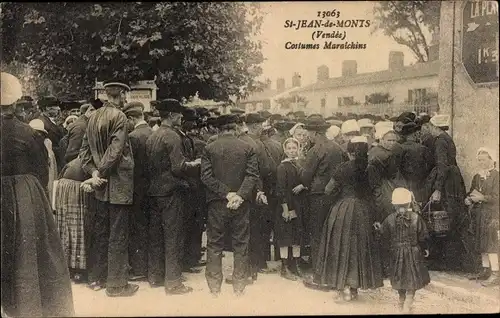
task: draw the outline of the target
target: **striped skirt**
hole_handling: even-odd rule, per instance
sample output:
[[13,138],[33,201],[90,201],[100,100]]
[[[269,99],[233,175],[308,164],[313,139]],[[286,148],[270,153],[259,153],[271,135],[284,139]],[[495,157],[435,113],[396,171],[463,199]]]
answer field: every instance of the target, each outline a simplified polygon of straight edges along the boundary
[[73,269],[87,269],[88,246],[90,242],[88,227],[92,218],[93,213],[95,213],[95,199],[93,193],[86,193],[80,187],[81,182],[67,179],[60,179],[57,186],[55,196],[56,222],[62,242],[65,254],[69,267]]

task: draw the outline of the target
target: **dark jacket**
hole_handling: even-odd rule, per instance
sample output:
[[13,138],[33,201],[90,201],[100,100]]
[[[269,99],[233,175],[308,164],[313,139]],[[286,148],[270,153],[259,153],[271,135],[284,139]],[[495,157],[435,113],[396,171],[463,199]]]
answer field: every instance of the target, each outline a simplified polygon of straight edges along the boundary
[[328,140],[326,136],[322,136],[321,140],[317,142],[313,146],[307,153],[301,175],[302,184],[309,189],[309,194],[325,194],[325,188],[336,170],[337,166],[343,162],[348,160],[345,153],[336,142]]
[[37,132],[28,125],[20,121],[12,115],[0,117],[1,141],[1,148],[0,146],[1,155],[0,168],[2,177],[7,176],[22,175],[29,174],[35,176],[39,181],[44,189],[48,183],[49,175],[49,163],[47,150],[42,140],[38,138]]
[[49,117],[48,117],[42,113],[40,113],[39,117],[34,119],[40,119],[44,124],[45,129],[48,133],[47,137],[51,140],[52,144],[52,148],[56,158],[58,168],[58,172],[64,167],[65,163],[64,154],[65,156],[65,149],[61,149],[60,144],[61,139],[66,135],[66,131],[63,127],[52,122]]
[[264,181],[265,192],[272,195],[276,195],[277,171],[278,166],[284,158],[284,153],[282,145],[278,142],[274,140],[269,137],[265,136],[262,140],[267,157],[269,163],[270,173],[268,179]]
[[134,168],[134,193],[142,198],[145,194],[147,190],[148,183],[148,179],[145,167],[147,162],[146,147],[147,140],[152,133],[153,132],[150,126],[146,123],[142,123],[135,127],[133,131],[129,133],[129,136],[135,165]]
[[220,135],[217,139],[206,146],[202,159],[201,166],[201,179],[207,190],[207,202],[215,200],[226,200],[226,197],[229,192],[235,192],[247,201],[253,201],[253,192],[256,183],[259,178],[258,169],[257,156],[252,146],[233,135]]
[[84,135],[88,124],[88,120],[87,116],[82,115],[74,122],[68,127],[68,131],[67,135],[68,143],[67,147],[65,150],[65,161],[69,163],[71,161],[77,157],[79,153],[80,149],[82,145]]
[[93,171],[98,170],[100,175],[108,180],[105,186],[101,189],[95,191],[98,200],[115,204],[121,204],[130,205],[133,201],[133,183],[134,163],[128,133],[128,123],[126,115],[111,104],[106,102],[104,106],[93,113],[89,119],[80,154],[84,171],[92,176]]
[[189,175],[193,174],[199,168],[195,167],[188,167],[186,162],[191,161],[186,153],[181,135],[177,130],[169,126],[162,124],[159,128],[151,134],[146,143],[146,151],[149,180],[150,182],[147,195],[152,196],[167,196],[175,190],[182,189],[187,190],[190,185],[188,181]]

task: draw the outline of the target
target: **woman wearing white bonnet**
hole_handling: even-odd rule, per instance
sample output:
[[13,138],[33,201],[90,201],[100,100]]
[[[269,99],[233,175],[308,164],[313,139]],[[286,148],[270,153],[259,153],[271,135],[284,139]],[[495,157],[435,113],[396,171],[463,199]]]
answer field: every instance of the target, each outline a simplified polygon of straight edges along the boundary
[[479,168],[478,172],[473,178],[470,190],[465,200],[465,204],[470,207],[472,216],[475,220],[476,248],[477,252],[481,253],[482,267],[481,272],[470,278],[474,279],[483,280],[482,285],[487,287],[488,286],[498,285],[500,281],[499,272],[498,249],[499,243],[498,238],[499,232],[499,181],[500,183],[499,172],[495,169],[497,158],[496,153],[485,147],[480,147],[477,152],[477,160]]
[[467,210],[464,201],[466,190],[462,175],[456,159],[457,154],[457,150],[454,142],[450,135],[444,131],[450,127],[450,115],[436,115],[431,118],[430,122],[423,124],[421,130],[422,140],[428,139],[433,141],[429,143],[429,148],[435,161],[430,164],[433,168],[427,180],[426,190],[429,201],[439,203],[444,210],[447,211],[450,218],[450,230],[446,240],[434,241],[436,250],[431,254],[440,258],[433,259],[433,263],[429,264],[431,269],[444,270],[461,270],[472,271],[475,266],[467,255],[462,243],[462,238],[458,230],[458,223],[463,217]]
[[48,167],[47,154],[42,140],[36,138],[36,132],[30,127],[14,117],[15,108],[13,104],[22,96],[22,87],[18,79],[10,74],[1,72],[1,126],[2,132],[0,148],[1,156],[0,164],[1,172],[1,217],[2,265],[1,304],[6,316],[21,317],[61,316],[68,317],[75,315],[69,274],[61,242],[52,213],[46,190]]

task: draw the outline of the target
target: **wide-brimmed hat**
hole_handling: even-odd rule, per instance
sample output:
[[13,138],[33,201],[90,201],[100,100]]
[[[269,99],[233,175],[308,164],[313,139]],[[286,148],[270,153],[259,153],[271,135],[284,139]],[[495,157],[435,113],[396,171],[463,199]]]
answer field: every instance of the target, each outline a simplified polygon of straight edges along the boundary
[[162,99],[164,100],[155,101],[151,102],[154,108],[160,112],[181,113],[183,113],[185,109],[178,100],[174,99]]
[[270,112],[266,110],[263,110],[258,112],[263,118],[267,119],[271,117],[272,116],[272,112],[271,114]]
[[313,131],[326,132],[331,125],[322,118],[321,119],[317,118],[315,118],[306,121],[304,127],[306,130]]
[[59,107],[61,106],[61,102],[60,101],[57,97],[53,96],[45,96],[40,99],[39,99],[37,103],[40,108],[43,109],[47,108],[48,107]]
[[408,135],[413,133],[417,131],[421,128],[421,126],[414,122],[408,122],[410,123],[403,124],[400,130],[400,133],[403,135]]
[[295,126],[296,122],[292,121],[288,121],[283,120],[279,121],[274,122],[273,126],[279,131],[282,132],[288,131],[293,127]]
[[244,120],[246,124],[262,123],[267,120],[263,117],[258,113],[251,113],[246,115]]

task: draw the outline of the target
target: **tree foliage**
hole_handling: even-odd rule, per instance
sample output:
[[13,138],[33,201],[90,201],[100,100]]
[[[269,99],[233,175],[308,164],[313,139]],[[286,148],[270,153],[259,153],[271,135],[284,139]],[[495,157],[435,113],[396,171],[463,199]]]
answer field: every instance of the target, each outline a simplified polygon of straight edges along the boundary
[[389,104],[393,102],[395,98],[391,98],[390,94],[388,93],[373,93],[369,95],[368,95],[366,99],[365,104]]
[[282,97],[276,100],[276,103],[279,104],[281,109],[289,109],[293,106],[291,105],[295,103],[304,107],[308,104],[309,101],[303,96],[297,95],[289,95],[291,96]]
[[440,11],[441,5],[441,1],[378,1],[374,8],[375,21],[372,33],[381,30],[386,36],[390,36],[396,43],[409,47],[419,62],[423,62],[428,61],[429,47],[428,40],[425,35],[426,31],[432,34],[439,32]]
[[16,62],[25,63],[43,77],[63,82],[68,89],[89,96],[96,79],[100,80],[116,77],[131,81],[157,78],[160,96],[179,98],[191,96],[198,92],[200,97],[206,99],[227,100],[230,95],[243,96],[261,85],[254,79],[262,73],[260,64],[263,60],[260,43],[252,37],[260,31],[262,17],[258,3],[196,3],[176,2],[172,3],[138,2],[111,2],[91,3],[67,2],[53,3],[34,2],[30,3],[4,3],[2,7],[2,61],[6,63]]

